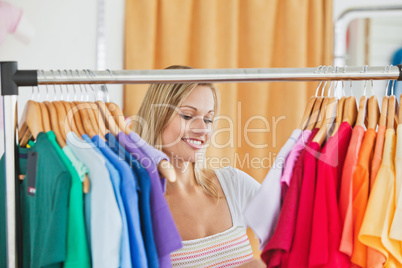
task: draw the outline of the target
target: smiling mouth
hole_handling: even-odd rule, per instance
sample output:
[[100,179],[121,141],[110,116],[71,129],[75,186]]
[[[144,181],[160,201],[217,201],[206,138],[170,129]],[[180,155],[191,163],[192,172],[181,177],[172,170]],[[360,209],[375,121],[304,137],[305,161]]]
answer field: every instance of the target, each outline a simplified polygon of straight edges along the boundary
[[205,142],[200,140],[187,138],[183,138],[181,139],[191,147],[196,149],[200,149],[203,148],[204,143]]

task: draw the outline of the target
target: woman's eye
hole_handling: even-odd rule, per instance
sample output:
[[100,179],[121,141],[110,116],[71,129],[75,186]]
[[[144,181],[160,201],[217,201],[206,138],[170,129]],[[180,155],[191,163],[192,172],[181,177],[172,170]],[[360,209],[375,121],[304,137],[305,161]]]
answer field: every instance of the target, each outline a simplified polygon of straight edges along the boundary
[[206,124],[210,124],[214,122],[213,121],[212,119],[204,119],[204,121]]
[[180,115],[181,117],[186,120],[191,120],[192,118],[192,117],[187,115],[181,114]]

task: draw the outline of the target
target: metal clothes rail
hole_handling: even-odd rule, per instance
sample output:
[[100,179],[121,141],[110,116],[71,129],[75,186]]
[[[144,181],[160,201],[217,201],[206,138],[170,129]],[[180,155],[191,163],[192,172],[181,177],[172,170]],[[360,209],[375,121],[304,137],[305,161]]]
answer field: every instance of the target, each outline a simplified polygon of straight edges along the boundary
[[127,84],[198,82],[247,82],[300,81],[355,80],[397,80],[402,81],[402,65],[387,67],[343,67],[331,68],[327,67],[311,68],[295,68],[229,69],[181,69],[159,70],[122,70],[118,71],[62,70],[43,71],[39,70],[18,70],[16,62],[0,62],[0,88],[4,103],[3,109],[5,136],[6,206],[7,240],[7,259],[9,268],[18,267],[18,261],[17,224],[18,216],[16,212],[19,203],[18,192],[16,192],[18,180],[16,175],[18,159],[17,152],[16,128],[17,116],[17,99],[19,87],[55,84]]

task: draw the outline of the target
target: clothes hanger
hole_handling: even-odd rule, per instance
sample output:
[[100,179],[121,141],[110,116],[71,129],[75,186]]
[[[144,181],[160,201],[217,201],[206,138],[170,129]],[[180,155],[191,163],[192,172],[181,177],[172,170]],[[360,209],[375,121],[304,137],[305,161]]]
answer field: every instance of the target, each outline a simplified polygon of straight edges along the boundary
[[384,96],[382,100],[381,111],[379,121],[379,126],[383,126],[386,127],[387,125],[387,120],[388,104],[388,100],[389,102],[388,96]]
[[[299,126],[299,129],[304,130],[308,127],[310,119],[311,119],[312,112],[314,111],[314,105],[318,97],[317,95],[318,91],[317,93],[318,88],[319,88],[320,84],[319,85],[317,88],[315,96],[312,96],[309,100],[303,114],[302,119]],[[322,67],[323,66],[319,66],[315,72],[313,73],[317,73]]]
[[[75,106],[79,113],[84,131],[90,138],[92,138],[99,133],[98,125],[97,125],[95,116],[92,111],[90,106],[88,103],[88,91],[86,87],[84,87],[87,93],[86,100],[87,101],[74,101]],[[91,110],[91,113],[88,112]]]
[[[77,106],[78,101],[76,100],[78,99],[74,99],[73,102],[68,102],[68,104],[71,108],[68,112],[72,114],[74,124],[76,127],[77,133],[76,133],[79,138],[82,139],[82,135],[86,134],[80,114],[79,110],[79,106]],[[84,95],[81,86],[80,87],[81,94],[80,95],[82,99]],[[75,96],[75,97],[78,95],[74,86]],[[71,72],[73,78],[74,76],[74,75],[72,71]],[[76,71],[79,75],[79,71],[77,70]],[[69,113],[68,116],[70,116]],[[74,127],[73,130],[74,132]]]
[[[330,130],[336,115],[337,100],[335,97],[331,97],[330,95],[330,91],[331,87],[329,87],[327,95],[323,102],[320,114],[322,114],[322,118],[320,123],[320,127],[316,135],[313,139],[313,141],[317,143],[321,146],[322,146],[328,135],[328,131]],[[323,89],[324,91],[325,86],[325,84]]]
[[[366,125],[367,109],[367,101],[368,99],[366,93],[367,85],[367,81],[366,79],[364,86],[364,90],[363,94],[360,99],[358,111],[355,125],[362,126],[360,127],[367,128],[365,127],[369,125],[367,123]],[[364,73],[367,69],[366,65],[364,65],[363,70]]]
[[376,130],[380,115],[379,105],[378,104],[378,100],[373,90],[373,81],[371,81],[371,87],[372,95],[368,100],[368,117],[367,128],[370,128]]
[[393,82],[393,84],[391,88],[391,96],[389,96],[388,103],[388,112],[387,125],[387,129],[395,129],[398,124],[398,120],[396,111],[400,109],[398,109],[398,104],[396,98],[393,94],[394,94],[394,88],[395,82]]
[[[117,131],[123,131],[127,136],[131,131],[126,120],[122,111],[118,105],[112,102],[109,102],[109,92],[107,87],[105,84],[106,94],[106,104],[100,101],[96,102],[105,119],[110,119],[106,123],[111,133],[115,136],[118,134]],[[176,175],[174,169],[172,165],[169,161],[165,160],[161,160],[158,164],[158,170],[161,176],[171,182],[176,182]],[[107,70],[111,77],[112,75],[111,70]],[[91,72],[94,77],[96,75],[92,72]]]
[[[69,125],[71,129],[75,134],[81,138],[79,134],[78,128],[75,121],[73,112],[74,112],[73,108],[73,104],[69,101],[69,96],[68,85],[66,85],[67,99],[67,101],[62,100],[60,101],[61,103],[64,107],[66,114],[65,120]],[[64,70],[66,73],[69,78],[69,74],[67,70]],[[74,96],[76,96],[76,92],[74,87]]]
[[[320,130],[323,124],[324,124],[325,118],[325,111],[331,99],[330,100],[329,95],[325,97],[324,94],[327,81],[325,81],[324,85],[321,92],[321,96],[322,102],[320,108],[319,115],[318,113],[318,118],[314,127],[315,128],[319,128]],[[329,68],[331,67],[331,68],[333,67],[329,66],[326,71],[325,73],[327,73]],[[330,93],[330,91],[327,92]],[[324,67],[325,69],[325,66]]]
[[[46,106],[43,102],[37,102],[41,110],[43,126],[46,133],[50,131],[51,129],[50,122],[50,118],[48,110]],[[48,89],[46,86],[47,92],[47,96],[46,94],[45,101],[48,97]],[[39,93],[39,89],[38,87],[38,91]],[[39,97],[38,95],[38,99],[39,101]]]
[[106,104],[106,108],[108,109],[119,128],[121,130],[127,135],[132,131],[128,126],[128,124],[125,119],[124,115],[122,111],[118,105],[112,102],[107,102]]
[[[92,112],[95,117],[96,122],[99,130],[99,136],[104,140],[106,140],[105,137],[108,131],[106,126],[105,121],[96,103],[90,102],[88,103],[91,108],[89,111],[90,114]],[[111,120],[113,120],[112,118]]]
[[20,130],[21,134],[20,138],[19,143],[21,147],[25,147],[27,144],[31,135],[36,139],[40,132],[44,132],[43,124],[42,119],[42,113],[40,107],[37,102],[33,101],[34,100],[29,100],[26,105],[24,109],[24,113],[20,122],[21,128]]
[[109,131],[115,136],[117,136],[122,131],[118,125],[107,107],[105,103],[99,100],[95,102],[101,112],[104,122],[106,125]]
[[[315,101],[313,106],[308,124],[305,129],[309,130],[313,130],[316,126],[318,121],[319,121],[320,113],[322,105],[324,99],[323,94],[323,90],[321,95],[322,96],[318,96],[319,89],[323,82],[321,81],[318,86],[316,90],[315,97]],[[319,66],[316,72],[320,71],[321,74],[326,67],[327,66]],[[324,85],[323,89],[324,89],[325,85]]]
[[56,137],[56,140],[60,147],[62,148],[67,145],[66,144],[60,131],[60,129],[58,119],[57,111],[53,102],[45,101],[44,103],[46,106],[49,112],[50,117],[51,129],[54,133]]
[[[18,141],[20,144],[21,140],[29,140],[31,136],[31,132],[28,130],[28,126],[26,123],[26,119],[28,103],[24,106],[24,108],[20,121],[18,125]],[[34,101],[34,96],[35,94],[34,87],[32,87],[32,91],[31,98],[30,100]],[[38,95],[39,93],[39,88],[38,90]]]
[[[343,117],[343,112],[344,104],[346,99],[343,85],[342,83],[342,96],[338,101],[336,109],[336,116],[334,126],[330,135],[331,137],[335,135],[338,130],[341,123],[342,123]],[[333,89],[334,91],[334,96],[338,83],[338,81],[336,81],[336,83],[331,82],[330,88],[331,90],[331,85],[334,85]],[[335,73],[338,73],[338,67],[335,67]]]
[[[355,123],[357,116],[358,111],[355,97],[353,95],[348,97],[347,97],[344,104],[343,115],[342,123],[343,122],[348,122],[351,127],[352,127],[356,124]],[[351,92],[353,92],[352,89],[351,87]]]
[[[379,122],[379,126],[387,127],[387,122],[388,104],[389,99],[388,95],[388,91],[390,80],[388,80],[385,90],[384,96],[382,100],[381,110]],[[385,72],[389,72],[390,68],[390,65],[389,65],[385,67]]]
[[317,142],[320,146],[322,146],[327,136],[328,131],[330,127],[333,122],[336,115],[336,111],[337,101],[335,97],[329,97],[328,100],[327,104],[321,109],[321,112],[324,113],[323,120],[321,121],[323,121],[319,130],[313,140],[313,142]]

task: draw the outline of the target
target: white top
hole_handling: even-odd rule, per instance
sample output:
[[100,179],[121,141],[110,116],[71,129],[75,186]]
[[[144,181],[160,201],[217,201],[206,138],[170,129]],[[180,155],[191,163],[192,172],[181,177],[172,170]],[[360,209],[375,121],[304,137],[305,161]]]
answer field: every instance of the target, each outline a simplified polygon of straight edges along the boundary
[[256,193],[244,211],[244,215],[248,224],[253,230],[255,234],[259,239],[260,243],[260,249],[262,250],[270,239],[274,232],[279,218],[281,207],[281,179],[285,164],[289,154],[295,145],[302,133],[302,129],[295,129],[287,141],[278,154],[272,167],[269,171],[262,183],[260,190]]
[[215,171],[227,201],[232,218],[233,226],[226,231],[203,238],[191,240],[183,241],[183,247],[171,254],[171,259],[173,267],[235,267],[240,265],[253,259],[252,249],[246,233],[247,225],[242,212],[261,186],[258,182],[244,172],[231,167],[226,167]]

